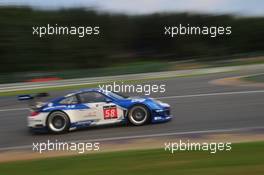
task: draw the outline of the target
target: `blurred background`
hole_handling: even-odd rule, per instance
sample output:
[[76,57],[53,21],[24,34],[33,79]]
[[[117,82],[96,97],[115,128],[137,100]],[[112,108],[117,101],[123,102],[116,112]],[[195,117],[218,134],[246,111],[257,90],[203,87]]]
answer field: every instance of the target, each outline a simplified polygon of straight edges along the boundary
[[[264,37],[264,13],[262,9],[264,2],[258,1],[242,1],[236,0],[226,1],[215,0],[211,1],[201,0],[197,2],[192,0],[186,1],[159,0],[149,1],[127,1],[113,0],[105,2],[96,0],[58,1],[40,1],[27,0],[19,1],[0,1],[0,83],[31,81],[37,78],[74,78],[157,71],[172,70],[238,64],[253,62],[263,62],[264,47],[263,43]],[[232,35],[223,35],[213,38],[202,35],[177,36],[175,39],[164,36],[164,26],[176,26],[180,24],[194,26],[232,26]],[[81,38],[75,35],[47,35],[40,38],[32,34],[32,27],[39,26],[48,26],[46,24],[62,26],[100,26],[100,35]]]
[[[41,174],[81,174],[152,174],[204,174],[264,174],[264,144],[263,140],[264,126],[264,72],[264,1],[254,0],[132,0],[109,0],[105,1],[91,0],[0,0],[0,174],[17,175],[28,175],[37,171]],[[166,85],[166,93],[151,93],[151,97],[159,99],[171,105],[171,114],[175,117],[170,122],[157,125],[147,125],[139,127],[125,126],[111,126],[85,129],[61,135],[43,134],[33,134],[28,132],[27,127],[28,104],[17,101],[16,95],[49,92],[51,98],[61,96],[75,89],[96,87],[100,84],[112,83],[114,80],[118,83],[135,84]],[[51,152],[45,155],[32,152],[32,143],[46,142],[48,140],[73,142],[84,141],[101,141],[103,154],[97,154],[47,159],[53,157],[69,154]],[[174,156],[164,150],[164,142],[174,142],[180,139],[196,142],[232,142],[232,151],[211,155],[207,152],[197,151],[176,152]],[[172,38],[164,35],[164,26],[178,26],[181,24],[185,26],[232,27],[232,34],[213,37],[209,35],[179,35]],[[34,35],[32,27],[48,26],[99,26],[100,34],[81,38],[76,35],[46,35],[41,37]],[[129,96],[140,96],[144,94],[130,92]],[[70,79],[62,81],[44,82],[43,81]],[[4,163],[18,160],[29,160],[12,163]],[[46,158],[42,160],[30,160],[38,158]],[[130,149],[143,149],[131,152]],[[148,74],[134,74],[152,72]],[[122,75],[110,77],[108,75]]]

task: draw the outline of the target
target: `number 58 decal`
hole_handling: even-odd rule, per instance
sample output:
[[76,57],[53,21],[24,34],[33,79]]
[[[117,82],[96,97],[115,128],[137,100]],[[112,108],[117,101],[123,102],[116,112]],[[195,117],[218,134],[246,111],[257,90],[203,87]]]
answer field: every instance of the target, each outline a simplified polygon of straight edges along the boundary
[[104,119],[116,119],[118,117],[117,110],[116,106],[105,106],[104,105],[103,110]]

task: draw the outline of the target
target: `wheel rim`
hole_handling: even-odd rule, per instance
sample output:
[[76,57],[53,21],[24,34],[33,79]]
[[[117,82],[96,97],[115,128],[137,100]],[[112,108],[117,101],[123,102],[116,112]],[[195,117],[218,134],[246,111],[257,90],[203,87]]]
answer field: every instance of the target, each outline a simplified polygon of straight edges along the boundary
[[139,125],[139,124],[143,124],[147,119],[147,110],[143,107],[137,107],[133,109],[132,109],[130,113],[130,118],[133,123]]
[[67,122],[66,124],[66,120],[64,116],[58,115],[53,115],[55,116],[51,116],[49,123],[49,126],[51,130],[58,132],[63,131],[65,129]]

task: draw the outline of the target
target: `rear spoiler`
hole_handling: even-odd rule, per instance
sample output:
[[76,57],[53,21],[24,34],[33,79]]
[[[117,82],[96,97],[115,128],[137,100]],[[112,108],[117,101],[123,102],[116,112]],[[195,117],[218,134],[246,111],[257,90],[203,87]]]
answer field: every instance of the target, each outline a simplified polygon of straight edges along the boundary
[[17,96],[17,99],[20,101],[32,100],[37,98],[48,97],[49,95],[50,94],[43,92],[45,93],[39,93],[32,95],[21,95]]

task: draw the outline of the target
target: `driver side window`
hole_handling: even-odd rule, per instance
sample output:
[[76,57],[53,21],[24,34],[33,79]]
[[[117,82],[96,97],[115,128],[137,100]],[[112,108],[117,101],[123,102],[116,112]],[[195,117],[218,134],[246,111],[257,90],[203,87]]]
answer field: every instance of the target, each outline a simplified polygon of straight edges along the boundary
[[59,102],[61,104],[66,105],[73,104],[77,104],[78,102],[77,98],[74,94],[73,96],[67,97]]
[[106,102],[106,98],[103,94],[96,92],[87,92],[79,94],[79,96],[81,103],[95,103],[102,102]]

